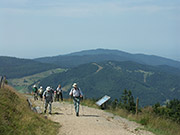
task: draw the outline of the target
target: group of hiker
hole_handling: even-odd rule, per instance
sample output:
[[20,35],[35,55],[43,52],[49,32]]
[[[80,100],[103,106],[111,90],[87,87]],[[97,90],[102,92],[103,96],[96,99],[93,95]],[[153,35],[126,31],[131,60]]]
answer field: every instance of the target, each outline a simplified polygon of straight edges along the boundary
[[[38,98],[39,96],[41,101],[45,100],[45,108],[44,113],[46,113],[48,105],[49,105],[49,114],[52,114],[52,108],[53,98],[56,103],[57,100],[58,102],[60,98],[62,102],[63,100],[63,92],[60,84],[59,84],[56,90],[54,90],[49,86],[48,85],[44,91],[42,86],[40,86],[39,90],[35,84],[33,87],[33,92],[34,100],[38,100]],[[80,99],[84,98],[83,97],[83,94],[81,90],[77,85],[77,83],[74,83],[72,86],[72,88],[69,93],[69,96],[71,96],[73,100],[76,114],[76,116],[79,116],[79,111]]]

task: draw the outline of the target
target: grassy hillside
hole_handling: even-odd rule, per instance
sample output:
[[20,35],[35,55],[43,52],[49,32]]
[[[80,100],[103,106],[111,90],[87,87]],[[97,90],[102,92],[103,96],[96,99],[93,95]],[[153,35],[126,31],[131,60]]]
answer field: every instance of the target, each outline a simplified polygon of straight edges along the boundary
[[45,71],[52,69],[58,68],[59,67],[52,64],[46,64],[32,60],[26,59],[22,59],[11,57],[6,57],[0,56],[0,75],[6,75],[8,79],[9,78],[18,78],[31,75]]
[[11,87],[7,86],[5,87],[7,88],[0,89],[0,134],[3,135],[53,135],[57,134],[58,130],[58,129],[60,126],[56,123],[44,118],[44,117],[34,113],[34,112],[31,111],[29,107],[25,97],[22,95],[16,92]]
[[94,98],[100,98],[106,94],[110,96],[114,99],[115,98],[119,98],[124,90],[124,89],[131,90],[134,94],[134,96],[140,98],[140,105],[144,106],[145,105],[152,105],[157,102],[164,103],[167,99],[171,99],[175,98],[179,99],[180,89],[180,77],[175,75],[166,73],[161,71],[161,68],[154,67],[131,62],[116,62],[108,61],[110,62],[97,63],[93,63],[82,65],[78,67],[70,69],[66,72],[61,73],[52,75],[44,79],[39,83],[44,86],[50,85],[57,88],[58,83],[61,83],[65,90],[69,91],[73,83],[73,82],[77,82],[84,93],[87,97]]
[[31,90],[27,91],[29,88],[30,87],[34,84],[38,84],[42,79],[47,77],[53,74],[60,73],[64,71],[65,71],[65,69],[57,68],[58,69],[54,69],[43,72],[28,76],[21,78],[10,79],[8,80],[10,85],[14,87],[17,90],[22,93],[31,92],[29,91]]

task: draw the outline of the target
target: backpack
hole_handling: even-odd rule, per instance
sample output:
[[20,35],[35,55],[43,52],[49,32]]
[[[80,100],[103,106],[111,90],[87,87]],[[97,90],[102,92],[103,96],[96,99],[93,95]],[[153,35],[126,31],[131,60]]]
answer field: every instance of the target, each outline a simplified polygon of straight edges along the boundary
[[36,94],[38,90],[37,87],[34,87],[33,90]]
[[46,100],[52,100],[53,98],[53,91],[51,90],[49,91],[45,91],[44,95]]
[[42,94],[43,93],[43,89],[39,89],[39,94]]

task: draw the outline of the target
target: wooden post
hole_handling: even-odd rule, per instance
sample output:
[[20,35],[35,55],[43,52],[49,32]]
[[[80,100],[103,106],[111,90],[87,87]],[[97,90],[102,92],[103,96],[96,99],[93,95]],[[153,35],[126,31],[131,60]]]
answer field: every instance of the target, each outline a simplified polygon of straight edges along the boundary
[[139,98],[137,98],[136,101],[136,115],[138,115],[138,110],[139,102]]
[[3,76],[1,76],[0,85],[0,89],[2,87],[3,83]]
[[4,76],[2,80],[2,87],[3,89],[6,82],[6,76]]
[[3,76],[1,76],[0,81],[0,89],[1,87]]
[[106,106],[106,101],[104,104],[104,109],[106,109],[107,105]]

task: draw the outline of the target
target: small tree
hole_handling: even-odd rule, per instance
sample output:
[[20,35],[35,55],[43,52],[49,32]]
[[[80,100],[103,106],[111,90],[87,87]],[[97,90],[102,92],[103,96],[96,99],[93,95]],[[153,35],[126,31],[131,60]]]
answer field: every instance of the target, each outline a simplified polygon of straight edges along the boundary
[[161,111],[159,111],[160,103],[158,101],[156,104],[151,107],[153,107],[153,111],[157,114]]
[[135,113],[136,109],[136,105],[134,101],[134,98],[131,91],[129,89],[128,94],[128,101],[127,110],[131,112]]
[[118,99],[115,99],[111,104],[112,109],[116,109],[116,108],[118,104]]
[[6,79],[4,83],[7,84],[8,84],[8,81]]
[[127,105],[128,99],[128,93],[126,89],[125,89],[122,96],[121,96],[123,108],[124,107]]
[[125,109],[129,111],[130,112],[135,113],[136,109],[136,105],[134,101],[134,98],[131,91],[130,90],[128,91],[125,89],[122,96],[121,97],[120,102],[120,106]]

